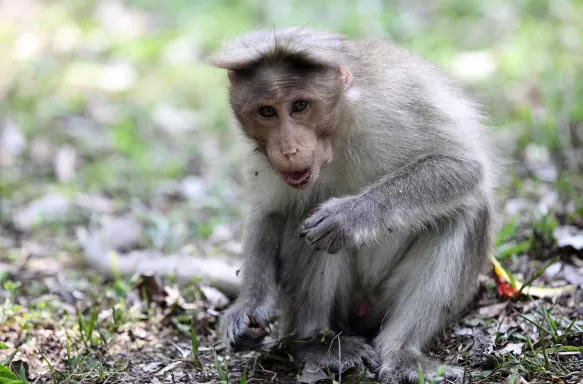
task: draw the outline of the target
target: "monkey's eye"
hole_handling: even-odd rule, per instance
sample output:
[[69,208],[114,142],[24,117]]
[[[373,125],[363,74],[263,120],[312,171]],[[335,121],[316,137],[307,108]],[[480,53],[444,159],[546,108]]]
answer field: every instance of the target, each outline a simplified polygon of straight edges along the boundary
[[308,107],[309,103],[306,101],[302,100],[298,100],[293,103],[291,111],[292,113],[295,112],[300,112],[304,110]]
[[258,113],[261,117],[268,118],[272,117],[276,115],[276,113],[273,107],[268,106],[264,106],[260,108],[259,107]]

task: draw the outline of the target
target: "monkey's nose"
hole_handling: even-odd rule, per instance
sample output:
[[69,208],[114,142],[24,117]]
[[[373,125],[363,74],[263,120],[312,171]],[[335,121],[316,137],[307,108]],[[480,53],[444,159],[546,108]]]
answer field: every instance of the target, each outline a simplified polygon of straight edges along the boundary
[[290,149],[282,149],[282,154],[289,157],[295,155],[298,151],[298,149],[297,148],[294,148]]

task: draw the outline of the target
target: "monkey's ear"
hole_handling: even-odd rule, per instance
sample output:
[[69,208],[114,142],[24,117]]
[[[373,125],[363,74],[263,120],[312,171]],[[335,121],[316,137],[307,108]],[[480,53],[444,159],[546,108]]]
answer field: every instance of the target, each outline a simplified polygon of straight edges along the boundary
[[215,55],[207,58],[203,61],[208,65],[213,66],[213,67],[227,70],[227,74],[230,82],[232,83],[234,80],[236,75],[236,71],[241,67],[243,67],[246,63],[245,61],[229,60],[224,58],[219,55]]
[[345,88],[349,88],[351,85],[353,78],[353,76],[350,70],[347,66],[342,66],[342,65],[337,68],[340,77],[342,82]]
[[243,51],[243,52],[238,51],[230,52],[222,51],[215,54],[206,57],[203,61],[204,63],[213,67],[223,69],[230,70],[234,70],[243,69],[248,66],[253,61],[254,57],[250,52]]

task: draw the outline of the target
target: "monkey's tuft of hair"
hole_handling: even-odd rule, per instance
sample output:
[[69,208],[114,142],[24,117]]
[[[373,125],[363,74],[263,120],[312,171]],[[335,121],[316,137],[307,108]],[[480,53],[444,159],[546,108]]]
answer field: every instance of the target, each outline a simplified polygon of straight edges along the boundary
[[221,68],[232,70],[239,70],[251,67],[261,61],[276,63],[286,56],[314,63],[322,63],[333,66],[339,65],[342,59],[337,51],[345,40],[344,36],[329,32],[319,31],[304,27],[291,27],[283,29],[268,31],[254,31],[235,39],[229,43],[224,43],[222,51],[206,59],[207,64]]

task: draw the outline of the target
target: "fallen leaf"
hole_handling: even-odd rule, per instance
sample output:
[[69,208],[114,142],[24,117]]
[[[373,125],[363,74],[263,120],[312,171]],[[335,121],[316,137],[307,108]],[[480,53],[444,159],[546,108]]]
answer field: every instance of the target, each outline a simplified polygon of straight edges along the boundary
[[296,381],[299,383],[313,384],[321,380],[329,380],[328,375],[316,364],[312,362],[307,362],[302,371],[301,377]]
[[26,139],[20,128],[16,124],[12,119],[6,118],[4,124],[0,124],[0,166],[12,164],[16,157],[20,155],[26,149]]
[[76,205],[82,208],[89,210],[93,212],[104,213],[111,213],[113,210],[113,201],[107,198],[97,195],[88,194],[82,193],[77,193],[75,201]]
[[559,226],[553,231],[553,235],[559,247],[565,247],[570,246],[578,250],[583,250],[583,230],[578,228],[574,226],[567,225],[565,226]]
[[231,228],[230,229],[228,225],[217,225],[213,230],[209,239],[209,241],[213,243],[214,244],[223,243],[233,238],[234,234]]
[[164,289],[166,296],[165,298],[166,306],[170,308],[176,306],[183,308],[186,306],[186,301],[182,296],[178,287],[179,286],[166,286]]
[[513,199],[508,199],[505,205],[504,211],[508,216],[513,217],[518,215],[523,212],[526,212],[532,206],[532,202],[524,199],[515,198]]
[[155,123],[166,132],[174,136],[179,136],[196,128],[198,117],[197,113],[194,110],[182,108],[177,108],[173,106],[164,104],[155,107],[152,113],[152,117]]
[[75,171],[77,155],[75,148],[68,146],[62,146],[57,153],[54,160],[54,169],[57,179],[61,183],[65,183],[71,180],[75,175]]
[[204,181],[199,177],[193,176],[189,176],[181,181],[179,189],[182,196],[188,200],[195,202],[203,198],[206,194],[206,187]]
[[179,360],[169,364],[165,367],[155,374],[155,376],[159,376],[175,368],[183,363],[183,361]]
[[31,160],[37,165],[43,165],[50,164],[54,154],[55,150],[54,146],[47,140],[43,138],[35,138],[31,140],[30,148],[30,152]]
[[30,367],[28,362],[20,359],[21,360],[15,360],[10,364],[13,371],[16,372],[24,372],[24,377],[29,377],[29,371]]
[[230,303],[229,299],[219,290],[213,287],[209,286],[200,286],[200,289],[211,306],[218,309],[225,307]]
[[500,352],[502,354],[506,354],[511,353],[515,355],[521,355],[522,353],[524,343],[510,343],[504,347]]
[[84,245],[85,252],[90,254],[107,252],[111,250],[121,250],[130,249],[136,246],[142,239],[144,230],[142,224],[131,217],[114,217],[104,222],[100,230],[92,232],[88,237]]
[[150,302],[155,302],[159,303],[163,301],[165,296],[164,286],[161,280],[156,274],[145,274],[140,275],[139,282],[136,286],[136,290],[140,294],[144,293],[147,297]]
[[504,302],[495,304],[480,308],[478,312],[478,316],[485,318],[492,318],[496,317],[508,306],[508,302],[506,301]]
[[504,384],[511,384],[509,383],[516,384],[529,384],[529,382],[524,379],[520,374],[512,374],[505,379]]
[[566,265],[563,272],[565,278],[569,283],[577,285],[583,287],[583,268],[576,268],[572,266],[568,265]]
[[43,222],[49,222],[60,218],[70,212],[73,203],[65,197],[59,194],[49,194],[31,202],[26,206],[15,213],[13,220],[15,226],[20,230],[27,231],[37,224]]
[[562,267],[562,263],[560,262],[556,262],[548,267],[545,271],[544,273],[545,277],[549,278],[553,279],[552,278],[556,277],[559,272],[560,272]]

